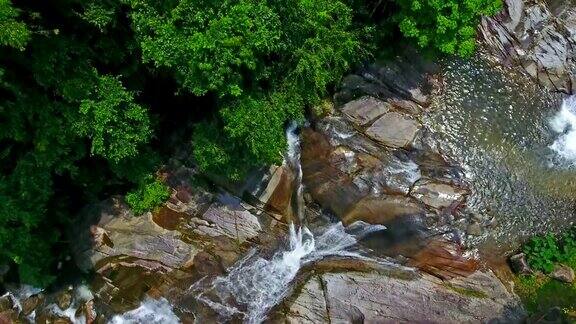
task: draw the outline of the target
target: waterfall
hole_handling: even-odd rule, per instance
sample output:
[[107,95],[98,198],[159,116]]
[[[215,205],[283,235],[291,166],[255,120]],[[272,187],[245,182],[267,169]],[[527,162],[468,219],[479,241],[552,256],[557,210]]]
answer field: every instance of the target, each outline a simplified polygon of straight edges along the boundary
[[291,292],[290,285],[292,281],[303,266],[327,257],[343,257],[366,258],[353,249],[358,241],[367,235],[385,228],[381,225],[372,225],[362,222],[355,222],[347,228],[340,222],[320,230],[315,234],[306,227],[297,228],[290,224],[286,248],[278,250],[269,260],[260,256],[253,250],[229,270],[227,275],[218,277],[206,286],[201,282],[195,284],[189,289],[194,293],[198,293],[197,299],[209,306],[226,318],[236,315],[240,315],[246,323],[259,323],[265,320],[267,314],[271,308],[279,304]]
[[559,135],[559,136],[550,147],[553,150],[562,158],[570,162],[570,164],[575,165],[576,163],[576,95],[573,95],[563,100],[563,101],[560,111],[554,115],[554,116],[550,121],[550,125],[553,131]]
[[288,147],[286,155],[286,161],[296,175],[295,180],[295,199],[294,203],[296,211],[297,219],[302,222],[304,215],[303,187],[302,180],[302,169],[300,160],[301,152],[300,138],[298,134],[297,135],[298,125],[293,121],[286,130],[286,135]]
[[[234,316],[239,316],[247,323],[259,323],[265,320],[268,312],[286,298],[291,291],[291,284],[303,266],[328,257],[343,257],[364,258],[355,248],[359,240],[373,232],[382,230],[386,227],[379,225],[372,225],[362,222],[356,222],[347,227],[340,222],[317,230],[313,232],[306,227],[300,227],[290,224],[286,244],[277,251],[269,258],[262,257],[254,249],[229,269],[227,275],[218,277],[208,283],[201,280],[190,287],[190,292],[194,294],[198,300],[215,310],[222,318],[229,319]],[[286,131],[288,146],[286,161],[295,173],[295,206],[299,221],[303,222],[304,208],[302,178],[300,138],[297,133],[297,125],[293,122]]]

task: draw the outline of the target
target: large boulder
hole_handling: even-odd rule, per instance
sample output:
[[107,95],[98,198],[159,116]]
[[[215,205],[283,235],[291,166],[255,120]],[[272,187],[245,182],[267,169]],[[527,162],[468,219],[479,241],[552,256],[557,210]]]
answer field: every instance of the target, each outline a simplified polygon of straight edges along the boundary
[[114,198],[103,202],[94,207],[90,208],[90,212],[96,215],[100,222],[88,226],[88,230],[83,231],[76,245],[76,260],[81,269],[86,271],[98,268],[104,259],[116,256],[127,256],[152,262],[171,268],[178,268],[184,265],[192,259],[198,248],[179,239],[178,232],[166,229],[154,222],[154,216],[150,212],[135,218],[121,199]]
[[503,284],[490,272],[477,272],[468,277],[445,281],[425,274],[416,279],[402,279],[375,273],[346,272],[342,273],[328,273],[312,277],[304,286],[300,294],[289,307],[288,318],[290,322],[317,323],[327,322],[338,323],[372,323],[383,322],[406,323],[478,323],[482,322],[501,323],[521,323],[526,315],[517,297],[506,290]]

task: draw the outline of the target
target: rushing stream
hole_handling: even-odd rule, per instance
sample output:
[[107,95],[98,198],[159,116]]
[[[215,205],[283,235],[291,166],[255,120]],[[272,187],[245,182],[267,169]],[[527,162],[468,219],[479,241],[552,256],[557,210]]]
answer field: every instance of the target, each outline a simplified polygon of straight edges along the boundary
[[557,231],[569,225],[575,220],[576,173],[574,169],[576,158],[576,99],[570,98],[562,103],[562,96],[551,94],[523,76],[514,75],[511,71],[502,72],[490,67],[480,57],[467,61],[452,60],[443,65],[446,88],[442,95],[436,98],[427,122],[434,131],[443,151],[464,166],[467,178],[471,184],[473,191],[468,200],[468,205],[488,228],[475,241],[485,248],[493,248],[501,252],[516,247],[519,241],[529,236],[546,231]]
[[297,229],[291,224],[287,247],[277,252],[269,259],[259,256],[254,249],[227,272],[226,276],[216,278],[208,285],[202,282],[197,283],[191,287],[190,292],[197,295],[197,299],[211,307],[226,320],[235,315],[240,315],[246,323],[259,323],[264,321],[269,310],[287,297],[291,291],[291,283],[303,266],[327,257],[341,257],[364,258],[360,253],[352,250],[360,239],[371,233],[384,229],[383,226],[370,225],[362,222],[357,222],[346,228],[340,223],[334,224],[320,231],[315,235],[308,228],[304,227]]
[[[240,316],[245,323],[259,323],[265,320],[270,309],[277,305],[287,297],[292,289],[291,283],[303,266],[328,257],[339,257],[366,258],[356,250],[357,242],[369,234],[386,229],[381,225],[372,225],[358,221],[346,227],[340,222],[312,231],[304,226],[296,228],[294,224],[290,224],[286,248],[279,249],[269,259],[259,255],[257,250],[253,249],[242,259],[229,269],[225,276],[218,277],[209,283],[199,281],[190,288],[190,292],[200,301],[214,309],[224,319],[229,319],[234,316]],[[302,197],[303,188],[302,181],[302,171],[300,163],[300,141],[295,124],[287,128],[288,149],[286,160],[296,174],[295,194],[297,198],[295,202],[299,220],[303,220],[304,203]]]

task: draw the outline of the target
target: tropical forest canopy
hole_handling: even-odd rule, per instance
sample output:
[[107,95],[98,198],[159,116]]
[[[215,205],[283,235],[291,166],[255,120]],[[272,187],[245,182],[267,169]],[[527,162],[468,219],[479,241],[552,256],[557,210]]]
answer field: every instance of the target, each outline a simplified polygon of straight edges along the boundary
[[240,180],[250,168],[280,162],[286,146],[284,127],[289,120],[302,121],[310,108],[328,96],[345,73],[370,60],[381,51],[394,49],[406,39],[430,53],[469,56],[474,50],[477,25],[481,15],[495,14],[502,7],[499,0],[77,0],[19,1],[0,0],[0,265],[8,264],[21,282],[44,286],[54,281],[56,264],[64,255],[67,245],[61,233],[84,204],[115,194],[127,194],[127,200],[138,214],[169,195],[152,175],[170,153],[164,146],[174,136],[192,145],[194,161],[203,172],[221,174],[234,181]]

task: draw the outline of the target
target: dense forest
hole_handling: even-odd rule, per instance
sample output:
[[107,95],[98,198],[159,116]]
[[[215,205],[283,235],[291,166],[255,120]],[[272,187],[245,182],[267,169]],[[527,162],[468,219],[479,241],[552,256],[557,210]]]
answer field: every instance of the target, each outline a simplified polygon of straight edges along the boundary
[[250,168],[280,162],[286,146],[284,127],[289,120],[301,121],[329,95],[344,74],[379,55],[409,42],[431,54],[469,56],[474,52],[477,25],[481,15],[495,14],[501,7],[501,0],[224,0],[216,1],[182,0],[64,0],[34,1],[0,0],[0,265],[9,265],[14,280],[41,286],[49,285],[56,277],[56,264],[64,257],[67,243],[61,234],[82,206],[114,194],[124,194],[137,214],[166,198],[167,189],[155,179],[154,173],[170,154],[169,139],[177,133],[180,141],[192,143],[194,159],[202,172],[222,174],[232,180],[240,180]]

